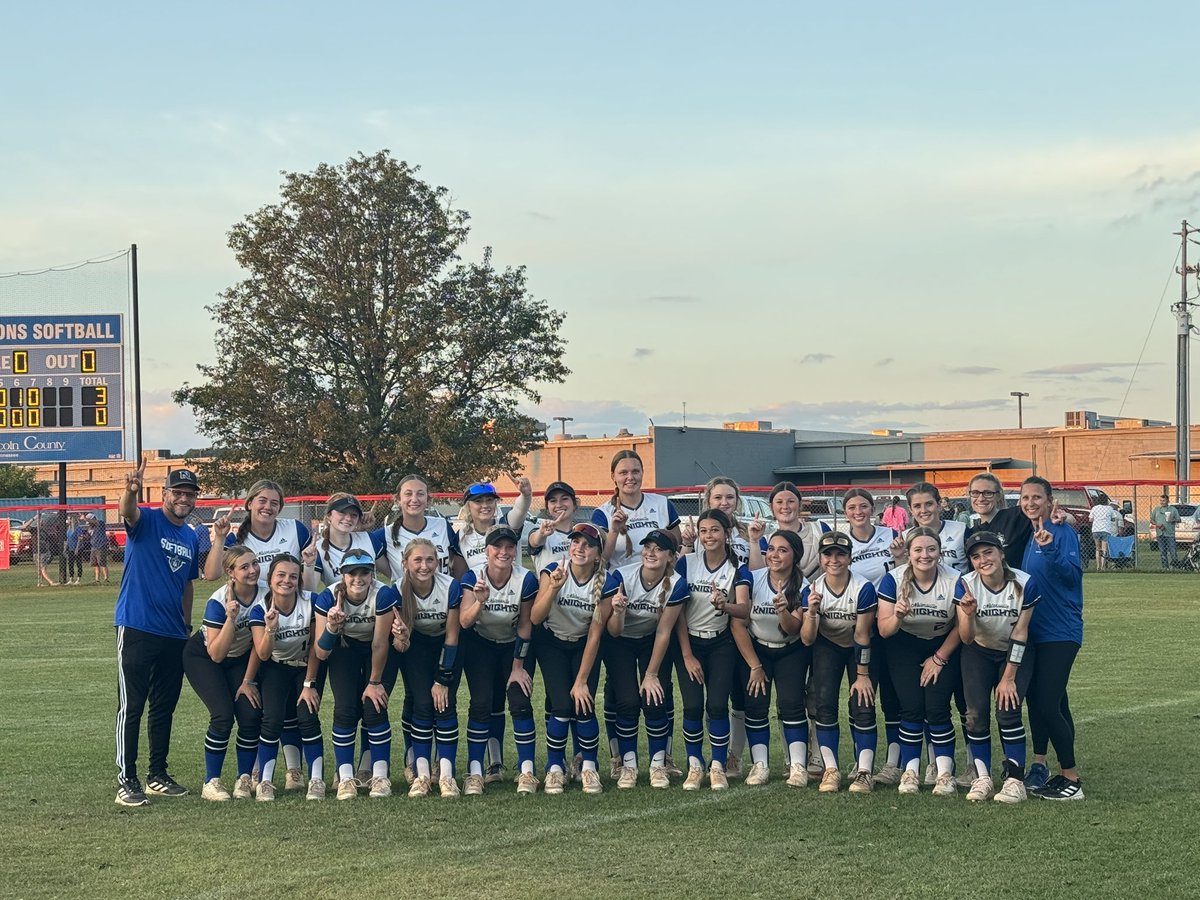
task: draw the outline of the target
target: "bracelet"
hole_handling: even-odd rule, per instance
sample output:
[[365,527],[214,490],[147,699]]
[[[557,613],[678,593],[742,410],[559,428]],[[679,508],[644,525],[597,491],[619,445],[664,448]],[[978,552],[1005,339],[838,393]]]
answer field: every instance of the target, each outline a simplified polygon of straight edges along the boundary
[[762,664],[759,664],[750,668],[750,672],[763,669],[763,668]]
[[242,685],[245,686],[258,687],[258,681],[244,680]]
[[935,652],[931,657],[931,658],[935,663],[938,667],[945,667],[948,661],[943,659]]
[[866,678],[870,678],[870,674],[868,670],[868,672],[856,672],[857,677]]
[[383,681],[378,680],[368,680],[368,686],[381,686]]

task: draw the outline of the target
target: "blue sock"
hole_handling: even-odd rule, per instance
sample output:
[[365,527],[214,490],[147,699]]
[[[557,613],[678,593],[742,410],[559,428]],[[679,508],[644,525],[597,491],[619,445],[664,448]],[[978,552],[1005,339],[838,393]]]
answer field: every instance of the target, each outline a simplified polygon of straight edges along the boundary
[[689,760],[698,759],[702,767],[704,766],[703,747],[704,726],[702,720],[687,719],[686,714],[683,720],[683,733],[685,744],[685,749]]
[[285,719],[282,729],[279,743],[283,747],[294,747],[299,748],[302,744],[298,719],[294,714]]
[[1027,747],[1026,740],[1026,732],[1023,723],[1019,723],[1012,729],[1000,728],[1001,746],[1006,758],[1016,764],[1022,769],[1025,767]]
[[436,742],[439,759],[448,761],[451,769],[451,774],[455,774],[459,731],[457,716],[451,716],[436,722]]
[[[898,721],[885,721],[885,736],[888,744],[901,743],[900,730],[903,724]],[[917,726],[922,736],[924,732],[923,725]],[[920,737],[918,739],[918,748],[921,742]]]
[[355,767],[355,744],[356,730],[353,726],[349,728],[341,728],[334,726],[332,733],[334,748],[335,765],[339,770],[345,766]]
[[636,717],[617,717],[616,722],[616,731],[619,753],[623,760],[628,753],[637,754],[637,731],[638,721]]
[[897,736],[900,744],[900,769],[907,769],[912,762],[919,760],[923,743],[924,731],[924,724],[905,720],[900,723]]
[[[968,733],[967,737],[968,745],[968,754],[973,760],[977,760],[983,763],[986,770],[991,772],[992,759],[991,738],[990,733],[979,734],[979,735]],[[972,768],[972,775],[977,774],[977,768]]]
[[827,724],[814,722],[818,746],[829,750],[835,760],[838,758],[840,741],[840,727],[839,723]]
[[657,719],[646,719],[646,727],[649,751],[652,761],[658,752],[665,754],[668,750],[668,738],[669,730],[668,721],[665,717]]
[[414,742],[412,732],[412,725],[413,719],[411,710],[402,707],[401,720],[402,733],[405,750],[405,757],[406,763],[413,757],[414,749]]
[[851,729],[856,759],[856,763],[861,753],[865,750],[869,750],[873,752],[877,749],[878,737],[877,727],[873,726],[868,729],[860,729],[856,726],[852,725]]
[[575,720],[576,729],[580,746],[580,751],[584,760],[596,763],[598,759],[599,735],[599,724],[594,714]]
[[238,776],[250,774],[254,766],[260,746],[257,735],[251,740],[244,740],[239,729],[235,752],[237,764]]
[[713,761],[719,763],[724,767],[727,761],[730,730],[730,722],[729,718],[714,719],[710,718],[708,722]]
[[490,732],[489,723],[468,719],[467,726],[468,759],[470,768],[478,765],[479,773],[483,773],[483,766]]
[[[621,735],[619,718],[614,711],[610,711],[606,696],[603,712],[605,727],[605,732],[606,740],[610,748],[614,739],[618,744],[618,749],[620,746]],[[619,751],[623,754],[623,750]]]
[[268,742],[264,741],[260,741],[257,752],[257,762],[260,774],[267,771],[269,764],[273,763],[277,759],[280,743],[277,741]]
[[372,726],[368,730],[373,767],[382,763],[390,767],[392,730],[389,722],[385,720]]
[[324,750],[323,745],[323,739],[319,733],[314,739],[302,739],[302,747],[303,755],[310,778],[317,777],[314,773],[314,763],[323,759]]
[[230,737],[229,733],[219,734],[210,727],[205,736],[204,747],[205,767],[206,771],[205,778],[206,782],[214,778],[220,777]]
[[569,720],[557,717],[551,716],[546,719],[547,741],[547,771],[555,765],[566,771],[565,754],[569,728]]
[[956,738],[953,723],[948,723],[930,726],[930,734],[935,757],[950,757],[952,760],[955,754]]
[[[807,744],[809,739],[809,730],[807,718],[795,722],[787,721],[782,722],[781,729],[785,745],[799,742]],[[747,723],[748,741],[750,736],[749,723]],[[803,760],[793,760],[793,762],[806,762]],[[769,734],[769,719],[767,725]]]
[[525,762],[532,766],[534,760],[536,744],[536,737],[535,726],[533,718],[519,718],[513,717],[513,724],[514,740],[516,747],[518,764],[523,771]]
[[[770,728],[769,717],[756,718],[747,712],[744,720],[748,746],[750,747],[752,758],[755,747],[760,746],[769,748]],[[785,744],[789,742],[788,734],[789,728],[785,723],[783,730]],[[793,733],[796,728],[792,728]]]
[[410,730],[414,760],[424,760],[428,766],[430,762],[434,737],[434,723],[429,720],[425,720],[414,717],[410,724]]

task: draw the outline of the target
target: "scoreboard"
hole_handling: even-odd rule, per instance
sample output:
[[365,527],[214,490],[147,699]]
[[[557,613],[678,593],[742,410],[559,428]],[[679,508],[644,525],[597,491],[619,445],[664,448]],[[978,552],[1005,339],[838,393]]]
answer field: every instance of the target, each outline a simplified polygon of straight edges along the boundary
[[125,417],[123,321],[121,315],[0,316],[0,463],[76,462],[124,458]]

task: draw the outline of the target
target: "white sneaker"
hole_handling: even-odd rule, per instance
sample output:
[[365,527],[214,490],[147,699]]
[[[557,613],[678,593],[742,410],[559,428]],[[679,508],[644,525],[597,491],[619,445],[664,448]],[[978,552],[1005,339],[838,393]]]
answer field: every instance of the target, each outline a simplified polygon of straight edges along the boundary
[[382,798],[391,796],[392,792],[392,787],[390,778],[383,776],[376,776],[371,779],[369,785],[369,796],[373,798]]
[[804,763],[798,762],[792,762],[789,767],[789,775],[786,782],[787,785],[793,787],[803,787],[807,786],[810,776],[809,770]]
[[305,797],[306,801],[324,801],[326,794],[326,785],[322,778],[314,778],[309,780]]
[[[910,769],[904,769],[900,777],[898,791],[900,794],[917,794],[920,790],[920,780],[918,775]],[[875,780],[879,780],[878,775]]]
[[749,786],[755,786],[767,784],[769,780],[769,769],[767,764],[757,762],[752,765],[750,770],[745,776],[744,783]]
[[286,772],[284,788],[285,791],[296,791],[304,789],[306,786],[302,771],[297,768],[289,768]]
[[452,777],[441,777],[438,782],[440,796],[444,799],[449,799],[458,798],[460,794],[459,788],[456,779]]
[[338,782],[335,787],[336,793],[336,799],[340,801],[357,799],[358,793],[358,786],[355,778],[347,778]]
[[233,799],[237,800],[244,799],[248,799],[255,795],[255,790],[256,786],[252,775],[248,774],[244,774],[237,778],[232,794]]
[[687,775],[683,783],[683,789],[687,791],[694,791],[699,790],[703,783],[704,769],[698,765],[690,765],[688,771]]
[[828,767],[824,769],[822,779],[819,788],[819,792],[838,792],[840,789],[842,777],[840,770],[836,767]]
[[664,766],[656,765],[652,765],[650,769],[650,787],[658,789],[665,789],[670,787],[670,777],[668,769]]
[[[581,779],[583,792],[587,794],[600,794],[603,790],[599,772],[593,769],[583,769],[581,773]],[[635,782],[636,780],[636,770],[634,770]]]
[[856,793],[868,793],[873,791],[873,779],[869,770],[865,769],[858,769],[854,774],[848,788],[849,792]]
[[565,773],[556,769],[552,769],[545,774],[543,790],[547,794],[554,795],[563,794],[565,783]]
[[1027,799],[1027,793],[1023,780],[1013,777],[1005,779],[1000,791],[996,793],[993,798],[996,802],[1008,803],[1010,804],[1022,802]]
[[[610,776],[612,780],[617,780],[620,776],[621,769],[623,768],[623,758],[619,756],[614,756],[610,758]],[[582,761],[580,758],[580,771],[582,771]]]
[[204,783],[201,794],[202,799],[214,802],[221,802],[231,800],[231,795],[217,776]]
[[873,777],[876,784],[891,785],[900,784],[902,777],[902,770],[896,765],[885,764]]
[[729,753],[724,771],[727,778],[734,779],[739,779],[743,776],[741,760],[739,756]]
[[938,774],[932,793],[935,796],[955,796],[958,790],[954,775],[952,773]]
[[477,796],[483,794],[486,781],[485,776],[477,774],[469,774],[464,781],[464,795],[469,796]]
[[622,790],[631,789],[636,786],[638,777],[638,772],[637,768],[628,766],[622,766],[617,782],[617,787]]
[[727,775],[723,766],[718,762],[714,761],[710,764],[709,775],[710,786],[713,791],[718,791],[728,789],[728,782]]
[[994,797],[995,793],[994,783],[990,775],[976,777],[972,783],[966,795],[966,799],[973,802],[990,800]]
[[938,773],[936,763],[930,761],[926,767],[923,782],[927,786],[931,786],[936,784]]
[[255,790],[255,797],[256,801],[265,802],[270,802],[276,800],[276,789],[273,783],[269,781],[260,781]]
[[539,785],[539,781],[535,775],[521,771],[517,777],[517,781],[516,790],[518,794],[535,794]]
[[429,776],[417,776],[412,783],[407,794],[409,798],[418,798],[427,796],[430,792],[431,780]]
[[960,774],[955,775],[956,784],[960,787],[965,788],[970,788],[979,776],[973,761],[969,761],[968,767]]

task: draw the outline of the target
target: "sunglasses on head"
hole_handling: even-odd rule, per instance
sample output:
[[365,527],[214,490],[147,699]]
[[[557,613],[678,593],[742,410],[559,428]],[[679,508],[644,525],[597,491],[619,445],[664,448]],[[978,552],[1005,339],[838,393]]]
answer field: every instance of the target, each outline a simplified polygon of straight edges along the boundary
[[572,528],[570,533],[572,537],[578,535],[589,537],[598,542],[602,541],[601,533],[597,527],[590,523],[579,523]]

